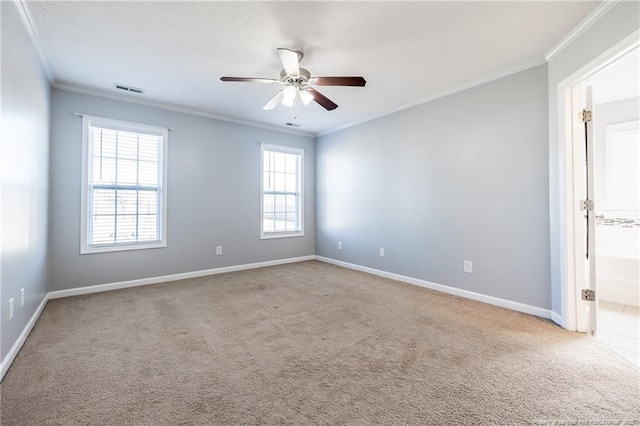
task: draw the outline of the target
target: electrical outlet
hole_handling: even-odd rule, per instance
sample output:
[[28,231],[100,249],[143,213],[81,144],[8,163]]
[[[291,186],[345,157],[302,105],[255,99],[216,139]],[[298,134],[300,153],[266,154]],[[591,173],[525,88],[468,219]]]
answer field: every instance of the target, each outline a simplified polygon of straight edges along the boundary
[[20,307],[23,307],[25,302],[25,290],[23,287],[20,291]]
[[218,256],[223,254],[223,247],[221,246],[216,246],[216,255]]
[[463,269],[465,273],[473,273],[473,262],[468,260],[465,260],[463,263]]
[[342,241],[338,241],[338,249],[341,250],[342,250]]
[[12,297],[8,302],[8,318],[10,321],[13,317],[14,313],[14,300]]
[[379,256],[381,257],[385,257],[385,249],[382,247],[380,247],[379,250]]

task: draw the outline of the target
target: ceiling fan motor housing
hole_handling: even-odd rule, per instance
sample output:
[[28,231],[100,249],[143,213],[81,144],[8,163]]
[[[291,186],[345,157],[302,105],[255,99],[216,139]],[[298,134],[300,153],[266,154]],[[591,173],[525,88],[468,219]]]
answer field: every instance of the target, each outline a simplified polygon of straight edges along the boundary
[[280,79],[282,83],[290,85],[295,85],[299,87],[312,83],[310,83],[311,74],[307,69],[303,68],[299,68],[299,75],[290,75],[283,69],[280,74]]

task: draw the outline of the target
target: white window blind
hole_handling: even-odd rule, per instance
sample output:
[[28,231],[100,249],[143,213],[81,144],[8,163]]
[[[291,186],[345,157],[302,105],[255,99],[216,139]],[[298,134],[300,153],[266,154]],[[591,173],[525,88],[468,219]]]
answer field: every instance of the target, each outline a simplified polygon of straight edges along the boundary
[[303,204],[302,200],[303,192],[303,165],[304,151],[300,149],[262,144],[262,191],[261,238],[272,238],[304,235],[303,230]]
[[89,252],[123,250],[167,246],[164,241],[166,193],[164,192],[165,172],[164,161],[167,130],[160,128],[112,120],[84,117],[84,144],[85,187],[83,191],[83,209],[84,215],[82,251]]

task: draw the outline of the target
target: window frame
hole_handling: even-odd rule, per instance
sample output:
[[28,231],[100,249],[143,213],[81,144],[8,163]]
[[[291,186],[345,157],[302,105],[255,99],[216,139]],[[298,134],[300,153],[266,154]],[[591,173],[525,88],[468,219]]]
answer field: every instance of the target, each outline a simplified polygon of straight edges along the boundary
[[[294,147],[261,143],[260,156],[260,239],[272,239],[281,238],[300,237],[304,236],[304,149]],[[265,193],[270,193],[271,191],[265,192],[264,185],[264,160],[265,152],[273,152],[298,155],[300,157],[298,175],[299,173],[299,186],[297,194],[298,202],[299,230],[291,231],[281,231],[265,232],[264,227],[264,199]]]
[[[80,244],[80,254],[88,254],[160,248],[167,247],[167,202],[168,128],[132,122],[87,115],[82,115],[82,169],[81,192],[81,221]],[[90,234],[89,230],[92,204],[92,200],[89,194],[91,187],[89,180],[89,174],[91,163],[89,156],[90,132],[90,127],[102,127],[110,129],[153,135],[162,137],[159,165],[161,177],[158,187],[158,195],[160,199],[160,206],[158,210],[159,232],[159,239],[151,242],[131,242],[91,245],[88,239]]]

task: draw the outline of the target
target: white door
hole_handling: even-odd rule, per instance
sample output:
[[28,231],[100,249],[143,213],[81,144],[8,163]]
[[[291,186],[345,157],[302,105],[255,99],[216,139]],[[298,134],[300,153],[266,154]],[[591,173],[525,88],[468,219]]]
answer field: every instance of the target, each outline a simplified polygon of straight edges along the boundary
[[575,200],[579,205],[578,213],[580,217],[576,222],[575,242],[576,256],[575,274],[577,279],[577,331],[597,331],[597,325],[596,270],[596,254],[595,231],[596,221],[594,191],[595,187],[594,170],[594,155],[592,86],[576,86],[573,91],[574,130],[574,164],[578,167],[574,170],[576,183],[575,192]]

